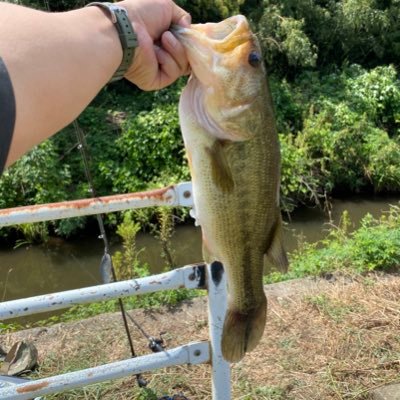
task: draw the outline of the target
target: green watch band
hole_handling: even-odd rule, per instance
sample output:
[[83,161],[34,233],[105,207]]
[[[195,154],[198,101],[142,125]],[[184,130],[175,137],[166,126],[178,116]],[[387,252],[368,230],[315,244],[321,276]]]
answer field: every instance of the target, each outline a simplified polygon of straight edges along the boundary
[[116,72],[114,74],[110,81],[111,82],[122,79],[132,63],[135,49],[138,45],[137,36],[128,17],[127,11],[123,8],[112,3],[93,2],[86,5],[86,7],[91,6],[97,6],[102,8],[109,12],[111,16],[111,19],[118,32],[123,52],[123,56],[122,61]]

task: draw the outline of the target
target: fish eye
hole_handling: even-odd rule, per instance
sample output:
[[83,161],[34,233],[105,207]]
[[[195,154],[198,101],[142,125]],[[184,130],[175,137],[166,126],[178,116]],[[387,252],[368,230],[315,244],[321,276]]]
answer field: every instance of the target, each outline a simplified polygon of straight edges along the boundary
[[258,53],[253,51],[249,54],[248,59],[249,64],[253,67],[258,67],[261,63],[261,55]]

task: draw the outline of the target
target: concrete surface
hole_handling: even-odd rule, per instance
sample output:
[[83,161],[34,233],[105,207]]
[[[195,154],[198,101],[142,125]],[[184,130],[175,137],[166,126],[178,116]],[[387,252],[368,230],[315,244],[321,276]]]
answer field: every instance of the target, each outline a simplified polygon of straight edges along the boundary
[[377,389],[372,392],[371,393],[371,400],[400,400],[400,384],[393,384],[391,385],[385,386],[381,388]]

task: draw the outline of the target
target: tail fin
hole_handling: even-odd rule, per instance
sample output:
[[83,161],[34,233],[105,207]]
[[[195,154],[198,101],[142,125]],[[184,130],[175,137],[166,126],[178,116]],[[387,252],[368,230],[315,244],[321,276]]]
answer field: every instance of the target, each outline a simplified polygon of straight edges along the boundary
[[222,353],[224,358],[230,362],[238,362],[244,357],[245,353],[254,349],[261,339],[263,334],[266,321],[267,302],[265,297],[264,301],[257,307],[251,310],[247,313],[242,313],[234,309],[228,308],[223,327],[222,342]]

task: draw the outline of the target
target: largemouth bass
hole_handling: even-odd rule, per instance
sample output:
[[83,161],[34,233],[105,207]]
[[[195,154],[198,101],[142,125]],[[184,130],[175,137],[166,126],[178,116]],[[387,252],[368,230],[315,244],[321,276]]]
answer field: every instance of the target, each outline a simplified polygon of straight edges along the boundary
[[231,362],[239,361],[247,351],[253,350],[262,337],[265,325],[267,303],[263,288],[263,274],[265,258],[281,270],[287,268],[287,259],[282,243],[282,223],[279,205],[280,167],[280,152],[272,105],[267,83],[260,47],[244,16],[238,15],[218,23],[194,24],[189,28],[175,27],[171,30],[184,46],[192,71],[190,78],[181,95],[179,108],[180,122],[192,178],[195,217],[202,230],[203,256],[206,262],[220,261],[225,267],[228,285],[228,308],[223,328],[222,349],[224,358]]

